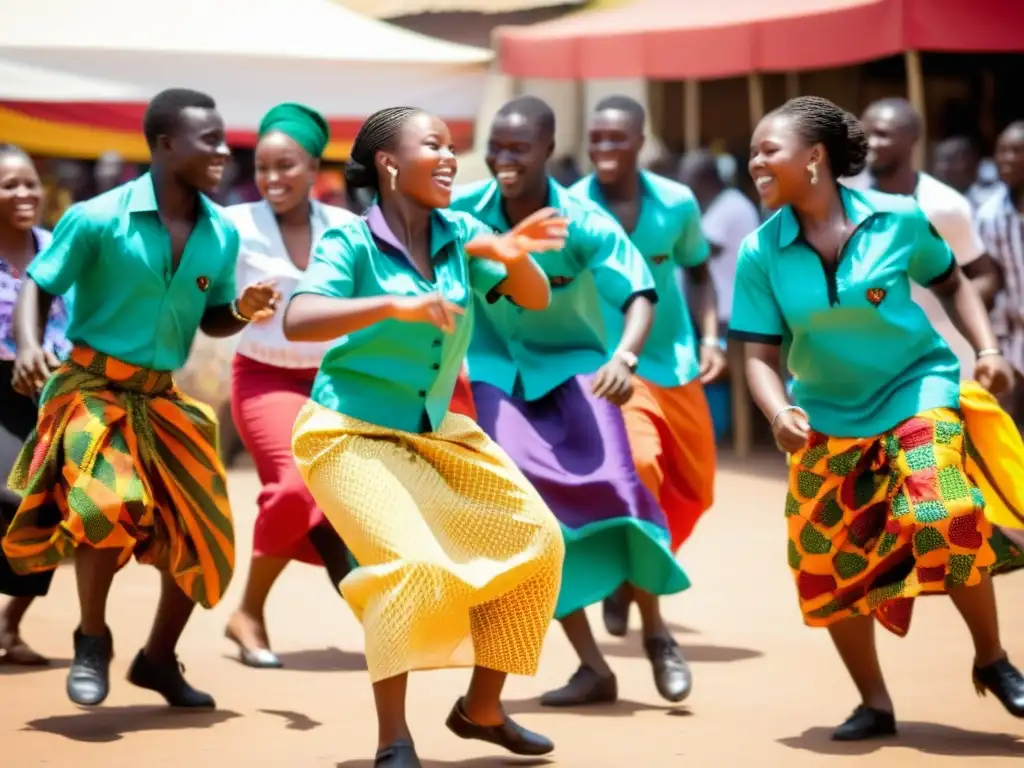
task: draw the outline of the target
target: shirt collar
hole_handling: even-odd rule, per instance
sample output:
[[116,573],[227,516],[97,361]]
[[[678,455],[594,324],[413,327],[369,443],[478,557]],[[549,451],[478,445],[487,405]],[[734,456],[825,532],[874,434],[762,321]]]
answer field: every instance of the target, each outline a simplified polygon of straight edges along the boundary
[[[856,228],[879,211],[875,197],[867,195],[857,190],[851,189],[843,185],[839,185],[839,192],[846,215]],[[800,225],[791,206],[785,206],[780,212],[780,221],[778,242],[780,249],[788,248],[801,236]]]
[[[375,202],[366,212],[363,216],[370,231],[375,237],[404,255],[408,258],[409,254],[399,238],[395,234],[388,224],[379,205]],[[441,210],[434,210],[431,215],[431,233],[430,244],[432,257],[436,257],[455,240],[453,224],[446,213]]]
[[[128,190],[127,208],[129,213],[146,212],[158,212],[158,208],[154,184],[151,173],[147,172],[127,184]],[[214,207],[214,203],[202,193],[198,193],[201,211],[207,215],[212,214]]]
[[[496,180],[491,180],[487,185],[474,210],[474,215],[494,228],[506,231],[511,228],[502,208],[502,199],[499,187]],[[569,205],[572,201],[568,190],[552,178],[548,177],[548,199],[546,205],[556,209],[561,215],[568,215]]]

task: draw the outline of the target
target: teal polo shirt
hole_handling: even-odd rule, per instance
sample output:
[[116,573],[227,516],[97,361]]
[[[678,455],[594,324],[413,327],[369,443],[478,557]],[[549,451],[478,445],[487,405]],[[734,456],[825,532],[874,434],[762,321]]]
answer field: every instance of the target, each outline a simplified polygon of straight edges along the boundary
[[[468,368],[471,381],[486,383],[531,401],[540,398],[574,376],[596,372],[607,360],[610,348],[603,315],[602,301],[624,312],[633,297],[642,293],[657,301],[654,279],[643,258],[616,221],[594,203],[572,195],[552,179],[548,203],[570,221],[564,248],[533,256],[552,283],[550,307],[541,311],[525,311],[507,299],[491,302],[478,293],[475,299],[475,327],[468,355]],[[504,212],[498,184],[493,180],[458,188],[453,196],[452,208],[469,213],[496,232],[507,232],[511,227]]]
[[845,246],[834,275],[826,271],[818,255],[801,236],[799,224],[791,208],[783,208],[744,241],[739,252],[729,338],[768,344],[789,344],[788,365],[794,379],[792,393],[795,403],[807,412],[813,429],[834,437],[872,437],[887,432],[901,422],[921,412],[938,407],[959,408],[959,363],[911,295],[911,280],[928,287],[950,277],[957,263],[950,249],[912,198],[843,188],[841,194],[846,213],[855,228]]
[[492,232],[467,215],[440,209],[431,215],[431,245],[435,282],[425,279],[385,232],[375,233],[362,217],[325,231],[294,295],[305,293],[343,299],[387,296],[421,296],[436,292],[468,311],[456,319],[454,333],[447,334],[429,323],[412,323],[388,319],[337,339],[325,354],[313,386],[311,400],[341,413],[389,429],[413,433],[435,431],[446,415],[469,344],[473,322],[472,292],[489,295],[508,273],[498,262],[466,256],[465,245],[476,236]]
[[27,272],[43,291],[58,297],[72,292],[67,339],[133,365],[160,371],[174,371],[184,366],[206,308],[228,304],[236,298],[235,272],[239,246],[239,233],[220,207],[200,194],[200,212],[177,269],[172,273],[171,239],[159,216],[152,179],[149,173],[68,209],[57,223],[50,245],[32,261]]
[[[659,301],[651,330],[639,360],[638,375],[659,386],[676,387],[686,384],[699,375],[699,363],[694,327],[680,279],[679,267],[697,267],[707,261],[711,249],[702,233],[700,209],[694,196],[688,187],[648,172],[640,171],[640,186],[642,197],[638,221],[629,237],[643,256],[653,276]],[[611,348],[617,347],[624,329],[624,316],[619,308],[605,304],[603,310]],[[571,187],[571,192],[608,209],[596,178],[590,174]]]

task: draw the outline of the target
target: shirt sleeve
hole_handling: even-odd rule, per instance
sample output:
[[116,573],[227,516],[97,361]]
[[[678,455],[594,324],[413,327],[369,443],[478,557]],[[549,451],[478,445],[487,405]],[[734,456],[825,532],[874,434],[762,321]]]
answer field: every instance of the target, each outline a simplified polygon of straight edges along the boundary
[[682,228],[673,250],[673,259],[680,266],[686,268],[696,267],[706,262],[710,253],[710,247],[702,229],[700,209],[692,196],[679,207],[678,214],[682,220]]
[[[466,255],[468,262],[468,274],[471,290],[493,301],[498,298],[494,293],[497,286],[507,278],[507,268],[499,262]],[[477,237],[494,235],[493,231],[489,226],[467,214],[463,217],[464,229],[463,245],[467,244]]]
[[358,252],[342,229],[336,228],[325,231],[315,248],[309,264],[293,295],[305,293],[335,298],[352,298],[355,294],[355,268]]
[[100,251],[100,238],[101,226],[92,219],[87,209],[81,204],[74,204],[62,215],[54,230],[50,244],[32,260],[27,270],[28,275],[44,291],[53,296],[63,296],[73,287],[84,268],[96,259]]
[[654,278],[642,255],[619,225],[611,218],[602,214],[592,213],[578,219],[575,226],[570,222],[570,239],[578,241],[571,243],[571,247],[582,247],[587,265],[592,272],[600,295],[610,306],[625,309],[630,299],[637,294],[647,294],[653,302],[657,300]]
[[240,253],[240,237],[238,231],[232,226],[228,231],[228,247],[229,253],[225,263],[207,295],[207,306],[211,307],[227,305],[237,298],[238,294],[236,271]]
[[909,229],[909,233],[913,240],[913,247],[908,266],[908,273],[915,282],[927,287],[942,282],[950,276],[958,263],[950,246],[920,208],[907,215],[906,225]]
[[973,226],[973,215],[968,202],[963,200],[963,204],[944,212],[942,219],[941,234],[954,254],[958,263],[962,266],[972,263],[983,255],[985,249],[980,237]]
[[729,337],[738,341],[747,341],[765,344],[781,345],[785,328],[785,322],[772,288],[768,272],[756,244],[746,240],[739,250],[736,269],[732,309],[730,319]]

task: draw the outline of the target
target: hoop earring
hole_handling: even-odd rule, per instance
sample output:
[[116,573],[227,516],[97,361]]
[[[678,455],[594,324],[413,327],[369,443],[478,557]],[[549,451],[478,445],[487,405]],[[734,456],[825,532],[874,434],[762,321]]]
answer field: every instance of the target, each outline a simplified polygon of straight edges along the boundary
[[390,185],[391,191],[395,191],[397,186],[397,180],[398,172],[397,168],[392,166],[388,166],[388,171],[390,175]]
[[811,163],[806,167],[810,175],[810,183],[815,186],[818,182],[818,178],[817,163]]

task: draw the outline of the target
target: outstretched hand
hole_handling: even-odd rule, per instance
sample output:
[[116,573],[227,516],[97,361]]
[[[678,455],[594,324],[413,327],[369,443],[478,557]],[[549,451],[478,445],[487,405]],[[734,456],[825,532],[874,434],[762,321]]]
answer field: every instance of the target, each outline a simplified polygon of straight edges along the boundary
[[440,293],[434,293],[422,296],[395,297],[393,303],[395,319],[405,322],[429,323],[446,333],[452,333],[455,329],[456,318],[466,312],[463,308],[447,300]]
[[273,282],[266,281],[252,284],[245,288],[238,300],[238,311],[251,322],[256,323],[269,319],[276,311],[282,297],[277,291]]
[[568,231],[568,219],[559,215],[555,208],[544,208],[528,216],[507,232],[501,235],[476,237],[466,246],[466,250],[471,256],[488,259],[508,265],[519,261],[531,253],[563,249]]

